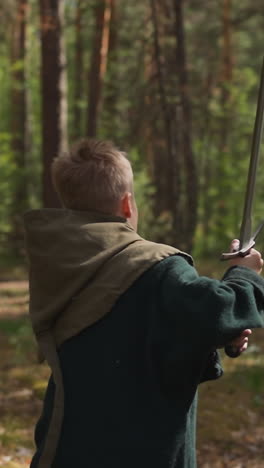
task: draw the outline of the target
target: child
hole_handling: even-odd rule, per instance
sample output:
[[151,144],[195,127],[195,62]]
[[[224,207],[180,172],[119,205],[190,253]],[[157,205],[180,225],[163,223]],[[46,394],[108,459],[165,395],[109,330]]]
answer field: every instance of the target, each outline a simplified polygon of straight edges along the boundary
[[68,154],[64,154],[55,159],[52,169],[54,184],[63,205],[62,209],[35,210],[25,215],[26,238],[30,265],[30,311],[33,327],[42,355],[50,365],[52,373],[46,393],[42,415],[36,427],[35,438],[37,449],[30,468],[196,468],[195,447],[196,393],[200,382],[221,377],[222,371],[216,348],[232,343],[243,351],[247,346],[248,328],[263,327],[264,280],[259,276],[263,265],[261,255],[253,248],[247,257],[234,259],[221,281],[199,276],[189,255],[172,247],[146,241],[137,234],[137,209],[133,188],[133,175],[130,163],[125,155],[108,142],[85,139],[74,145]]

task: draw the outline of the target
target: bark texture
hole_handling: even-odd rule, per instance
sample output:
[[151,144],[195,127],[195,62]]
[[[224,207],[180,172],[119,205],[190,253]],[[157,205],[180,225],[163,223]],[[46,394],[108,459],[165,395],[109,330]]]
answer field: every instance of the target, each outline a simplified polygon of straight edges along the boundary
[[57,156],[60,152],[67,150],[67,83],[65,65],[66,67],[65,51],[62,34],[64,19],[64,0],[40,0],[41,28],[42,82],[42,142],[43,164],[43,202],[45,207],[56,207],[60,204],[56,193],[52,185],[50,168],[53,158]]
[[97,134],[98,120],[100,112],[102,99],[102,90],[103,82],[106,71],[109,48],[110,30],[112,7],[112,0],[98,0],[94,8],[95,20],[95,24],[93,44],[90,67],[89,76],[88,101],[87,135],[91,137],[96,137]]
[[26,102],[25,69],[26,43],[26,20],[28,4],[26,0],[16,0],[14,21],[12,29],[11,59],[12,63],[12,76],[11,99],[12,106],[11,121],[11,145],[16,167],[16,173],[15,188],[11,210],[11,218],[12,228],[11,239],[15,252],[19,253],[21,245],[23,241],[23,232],[21,216],[27,208],[28,202],[28,197],[26,157],[26,121],[27,117]]

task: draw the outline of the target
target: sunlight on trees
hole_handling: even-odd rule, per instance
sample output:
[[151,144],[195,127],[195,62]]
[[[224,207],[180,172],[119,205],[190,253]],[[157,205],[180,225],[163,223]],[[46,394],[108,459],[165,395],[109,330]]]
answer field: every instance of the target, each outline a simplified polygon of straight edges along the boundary
[[[141,233],[152,239],[169,243],[183,249],[192,250],[199,256],[218,256],[233,236],[238,236],[248,166],[262,56],[262,35],[264,7],[260,1],[252,6],[248,0],[238,4],[229,0],[213,1],[201,6],[197,0],[179,1],[170,0],[123,2],[118,0],[82,1],[5,0],[1,3],[0,44],[0,153],[0,234],[2,250],[18,258],[23,254],[23,235],[21,227],[21,214],[31,207],[59,205],[51,184],[50,167],[53,158],[77,138],[88,135],[111,139],[130,154],[137,179]],[[256,223],[264,211],[263,174],[260,170],[255,207]]]

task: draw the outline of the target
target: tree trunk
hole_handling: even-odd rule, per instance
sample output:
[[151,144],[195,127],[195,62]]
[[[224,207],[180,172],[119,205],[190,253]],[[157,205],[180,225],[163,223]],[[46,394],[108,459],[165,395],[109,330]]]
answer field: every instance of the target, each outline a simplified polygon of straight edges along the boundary
[[26,168],[26,120],[27,116],[26,107],[25,70],[26,29],[27,0],[17,0],[14,25],[12,33],[12,77],[11,100],[12,105],[11,120],[11,135],[12,133],[11,145],[16,167],[15,189],[11,212],[12,232],[11,236],[14,246],[15,252],[19,253],[23,235],[21,216],[28,206],[28,198]]
[[215,163],[210,156],[212,149],[212,135],[213,129],[211,123],[213,118],[210,109],[210,105],[215,84],[215,78],[214,71],[212,71],[212,60],[211,53],[208,53],[206,61],[206,65],[207,71],[202,89],[202,95],[204,96],[202,100],[203,104],[201,109],[203,117],[198,138],[201,143],[199,154],[198,168],[199,194],[200,213],[201,243],[201,251],[205,256],[208,255],[208,242],[214,210],[215,201],[213,196],[211,195],[214,182]]
[[[160,103],[164,125],[164,132],[166,144],[166,150],[162,152],[154,150],[154,179],[156,188],[155,215],[159,216],[165,211],[171,210],[179,221],[180,215],[179,197],[180,187],[180,171],[176,148],[176,133],[177,129],[173,122],[173,118],[166,93],[165,78],[162,63],[162,55],[160,43],[160,39],[157,6],[155,0],[150,0],[154,39],[154,56]],[[177,231],[175,235],[177,238]]]
[[45,207],[55,207],[60,205],[57,195],[52,185],[50,169],[53,158],[61,152],[67,150],[67,85],[65,65],[65,52],[63,38],[64,6],[64,0],[40,0],[41,28],[42,81],[42,141],[43,163],[43,202]]
[[[231,16],[232,0],[223,0],[222,24],[223,36],[223,53],[222,82],[223,84],[227,83],[227,85],[231,82],[233,73],[232,45],[232,21]],[[224,86],[223,89],[223,102],[227,102],[230,96],[230,91],[228,86]]]
[[75,79],[74,102],[74,126],[73,130],[75,139],[79,138],[82,133],[82,114],[81,103],[83,88],[84,57],[83,55],[84,51],[83,42],[83,35],[82,16],[84,3],[83,0],[78,0],[76,8],[75,27],[75,37],[76,35],[75,44]]
[[228,139],[230,123],[230,104],[231,92],[230,87],[232,80],[233,70],[232,47],[232,29],[231,14],[232,0],[223,0],[222,7],[222,32],[223,36],[222,57],[222,71],[220,80],[221,90],[221,97],[222,115],[221,124],[220,145],[221,151],[227,151]]
[[96,137],[97,131],[98,118],[101,105],[103,80],[105,75],[109,48],[110,27],[112,8],[112,0],[98,0],[94,9],[95,11],[95,25],[93,45],[90,67],[89,78],[88,103],[88,111],[87,132],[89,137]]
[[109,36],[108,62],[107,67],[107,86],[105,90],[104,97],[104,116],[105,114],[104,125],[106,138],[112,139],[114,134],[116,130],[116,120],[117,112],[116,105],[119,91],[118,80],[118,73],[117,69],[118,65],[117,61],[117,57],[118,49],[117,51],[118,35],[118,18],[116,8],[116,0],[110,0],[111,16]]
[[[180,103],[180,118],[178,118],[178,124],[180,128],[185,171],[185,220],[182,232],[185,239],[184,244],[184,248],[190,251],[193,245],[193,240],[197,222],[198,194],[197,174],[195,161],[192,148],[192,120],[188,80],[188,74],[186,62],[186,53],[185,40],[184,21],[183,0],[174,0],[175,25],[176,47],[176,63],[178,76]],[[177,227],[178,221],[175,215],[175,224]]]
[[231,163],[230,158],[229,138],[231,123],[231,87],[233,70],[232,47],[232,23],[231,16],[232,0],[222,0],[222,63],[220,81],[220,87],[221,91],[220,100],[221,114],[219,124],[219,148],[218,179],[218,207],[216,219],[216,224],[217,230],[216,235],[226,243],[229,240],[225,234],[229,216],[227,193],[230,198],[232,188],[229,174],[230,172],[229,168]]

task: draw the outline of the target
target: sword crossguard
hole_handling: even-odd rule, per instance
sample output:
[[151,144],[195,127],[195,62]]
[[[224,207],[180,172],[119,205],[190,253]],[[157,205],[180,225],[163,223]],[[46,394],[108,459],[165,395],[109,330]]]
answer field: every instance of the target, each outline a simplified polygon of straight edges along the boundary
[[220,260],[224,261],[226,260],[230,260],[237,257],[245,257],[255,245],[256,240],[258,236],[261,232],[264,226],[264,221],[262,221],[259,225],[257,229],[249,241],[250,242],[245,243],[244,247],[236,251],[231,252],[227,253],[223,253],[220,258]]
[[222,254],[220,260],[224,261],[233,259],[239,257],[245,257],[255,245],[255,240],[252,238],[243,248],[233,252],[225,253]]

